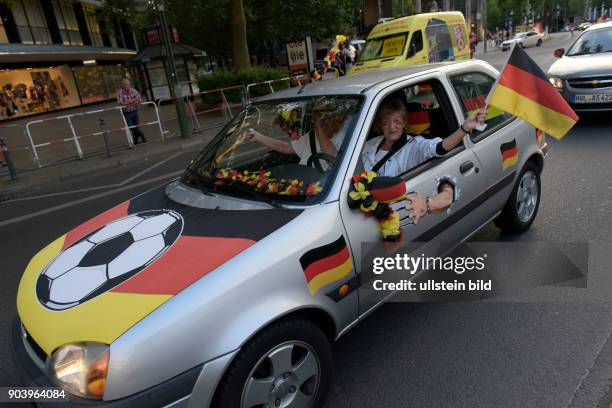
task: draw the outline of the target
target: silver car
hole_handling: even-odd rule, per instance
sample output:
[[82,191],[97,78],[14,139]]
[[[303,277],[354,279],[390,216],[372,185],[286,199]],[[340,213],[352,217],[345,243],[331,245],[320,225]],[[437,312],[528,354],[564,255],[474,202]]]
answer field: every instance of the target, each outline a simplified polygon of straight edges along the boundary
[[[361,153],[366,140],[376,135],[376,110],[389,97],[404,99],[411,120],[409,132],[427,137],[451,135],[469,113],[481,107],[499,72],[486,63],[474,60],[372,72],[314,83],[270,95],[250,105],[232,119],[190,165],[182,177],[111,208],[58,238],[33,257],[20,282],[17,303],[19,316],[13,326],[13,348],[26,385],[57,386],[72,400],[64,406],[149,407],[321,407],[333,379],[331,345],[393,294],[368,290],[361,243],[381,241],[378,221],[348,206],[353,176],[363,173]],[[528,228],[536,216],[540,200],[540,177],[547,148],[543,135],[521,120],[491,107],[486,129],[464,136],[462,144],[444,156],[428,160],[394,179],[407,190],[431,195],[444,182],[454,186],[453,204],[446,211],[425,216],[417,225],[404,216],[406,200],[394,204],[402,216],[401,228],[406,241],[462,242],[493,219],[504,231],[521,232]],[[310,136],[315,128],[332,132],[338,155],[324,153]],[[256,132],[267,135],[268,146],[249,139]]]
[[547,74],[551,83],[558,89],[576,112],[592,112],[612,110],[612,22],[593,25],[585,29],[567,51],[560,49],[555,50],[554,55],[559,58],[549,69]]

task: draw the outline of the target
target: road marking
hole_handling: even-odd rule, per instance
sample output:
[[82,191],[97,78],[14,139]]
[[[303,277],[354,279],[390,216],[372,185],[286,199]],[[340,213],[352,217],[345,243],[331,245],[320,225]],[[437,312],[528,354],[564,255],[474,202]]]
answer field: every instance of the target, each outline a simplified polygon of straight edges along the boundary
[[110,195],[114,194],[147,184],[174,177],[184,172],[181,170],[175,172],[160,176],[145,180],[129,185],[120,187],[113,190],[106,191],[95,195],[59,205],[25,215],[6,220],[0,222],[0,227],[27,220],[38,216],[43,215],[67,208]]
[[118,186],[121,186],[126,184],[135,179],[139,178],[139,177],[153,169],[158,167],[165,163],[182,154],[184,152],[176,152],[176,153],[161,161],[151,166],[132,176],[128,178],[119,184]]
[[71,194],[94,191],[106,189],[116,187],[120,187],[156,168],[178,156],[184,152],[178,152],[165,159],[153,165],[130,177],[119,183],[107,185],[91,187],[79,189],[33,196],[20,198],[12,199],[6,202],[26,201],[30,200],[60,196]]

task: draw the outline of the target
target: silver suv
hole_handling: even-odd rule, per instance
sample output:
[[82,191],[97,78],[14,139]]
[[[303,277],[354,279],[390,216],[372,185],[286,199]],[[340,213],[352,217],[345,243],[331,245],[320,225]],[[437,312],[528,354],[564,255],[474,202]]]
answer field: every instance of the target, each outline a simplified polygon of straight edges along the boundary
[[[18,290],[18,319],[14,321],[13,347],[27,385],[60,386],[71,399],[65,406],[150,407],[321,407],[332,380],[331,344],[389,297],[368,289],[361,243],[381,241],[378,222],[348,205],[354,176],[363,173],[362,150],[367,140],[377,135],[376,111],[387,98],[399,98],[405,103],[410,121],[408,132],[425,138],[450,136],[471,112],[481,107],[499,72],[486,63],[474,60],[374,72],[319,82],[273,94],[250,105],[237,115],[192,162],[182,177],[111,208],[57,239],[35,255],[24,273]],[[401,230],[406,241],[461,242],[492,220],[505,231],[520,232],[531,226],[540,202],[540,178],[547,146],[543,136],[529,124],[490,107],[486,129],[464,136],[462,144],[442,157],[433,158],[397,176],[407,190],[431,195],[443,183],[451,183],[455,193],[449,210],[425,216],[417,225],[402,215]],[[331,131],[338,155],[327,154],[310,136],[317,125]],[[269,145],[254,142],[248,135],[265,134]],[[404,200],[396,208],[403,212]]]

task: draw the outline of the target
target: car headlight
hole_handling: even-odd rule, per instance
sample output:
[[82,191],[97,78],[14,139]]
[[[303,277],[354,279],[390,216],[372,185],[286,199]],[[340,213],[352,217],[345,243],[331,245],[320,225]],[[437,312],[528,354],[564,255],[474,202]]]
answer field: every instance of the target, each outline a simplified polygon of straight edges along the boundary
[[549,81],[555,88],[560,89],[564,88],[563,87],[563,82],[561,78],[555,76],[551,76],[549,77]]
[[110,350],[108,345],[100,343],[88,342],[69,344],[60,347],[47,361],[46,365],[47,371],[52,381],[72,394],[80,397],[94,399],[102,399],[104,393],[110,355]]

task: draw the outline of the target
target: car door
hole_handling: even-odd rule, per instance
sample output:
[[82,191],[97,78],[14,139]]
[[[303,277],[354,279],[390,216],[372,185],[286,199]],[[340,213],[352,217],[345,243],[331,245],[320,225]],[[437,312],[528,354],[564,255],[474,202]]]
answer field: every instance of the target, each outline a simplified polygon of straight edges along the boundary
[[[471,233],[483,221],[472,213],[475,209],[468,205],[481,193],[484,181],[476,155],[462,144],[452,151],[445,157],[432,159],[400,176],[405,180],[407,192],[418,192],[424,196],[431,196],[436,194],[440,185],[446,181],[455,187],[454,201],[449,209],[440,214],[427,214],[417,225],[410,221],[404,208],[408,201],[403,200],[391,206],[399,212],[404,242],[414,243],[411,247],[415,254],[432,256],[447,248],[449,243],[456,243]],[[381,236],[378,224],[374,217],[369,217],[359,210],[349,209],[347,198],[351,182],[347,181],[340,198],[341,214],[354,255],[356,269],[360,276],[361,285],[359,290],[360,314],[365,313],[389,296],[388,291],[375,291],[372,286],[372,264],[364,261],[372,249],[372,243],[381,243]],[[349,177],[364,171],[361,156],[362,147],[373,125],[376,111],[381,102],[387,97],[411,84],[403,84],[389,88],[377,96],[369,110],[357,148],[358,155],[354,160]],[[450,129],[455,130],[459,126],[453,108],[449,106],[448,87],[436,75],[427,79],[435,93]]]
[[[517,163],[513,163],[512,146],[517,144],[520,135],[525,133],[526,124],[511,115],[493,107],[489,107],[486,122],[487,128],[481,131],[476,130],[469,136],[468,145],[478,158],[480,165],[485,187],[483,191],[484,197],[481,201],[479,210],[483,218],[493,218],[505,204],[517,171]],[[454,106],[459,107],[458,116],[466,116],[475,110],[483,107],[485,99],[495,82],[496,73],[491,70],[470,68],[466,70],[456,71],[448,76],[454,95],[458,102]],[[509,160],[504,163],[504,156]]]

